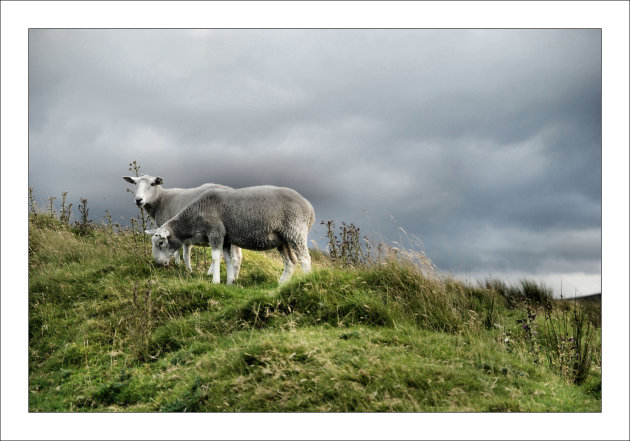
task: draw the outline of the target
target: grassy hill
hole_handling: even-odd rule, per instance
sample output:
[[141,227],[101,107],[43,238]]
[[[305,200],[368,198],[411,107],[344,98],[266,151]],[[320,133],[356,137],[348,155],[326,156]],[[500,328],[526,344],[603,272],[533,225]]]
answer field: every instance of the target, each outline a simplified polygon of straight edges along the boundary
[[29,411],[327,411],[398,411],[403,412],[468,411],[601,412],[601,333],[578,306],[549,300],[545,288],[526,281],[514,287],[495,280],[474,287],[434,275],[401,253],[388,255],[377,263],[349,266],[313,250],[314,273],[305,276],[297,272],[291,282],[279,289],[276,281],[283,268],[277,252],[261,253],[245,251],[241,274],[236,286],[212,285],[206,274],[210,255],[195,247],[192,274],[181,267],[156,268],[152,263],[149,245],[140,234],[111,227],[70,226],[45,214],[32,214],[29,223]]

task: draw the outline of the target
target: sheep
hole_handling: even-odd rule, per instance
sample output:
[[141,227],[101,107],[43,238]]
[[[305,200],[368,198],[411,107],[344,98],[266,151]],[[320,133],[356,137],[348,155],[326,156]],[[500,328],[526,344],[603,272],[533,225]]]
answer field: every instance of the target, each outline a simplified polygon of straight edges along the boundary
[[[152,236],[152,250],[154,259],[157,264],[164,264],[169,261],[169,256],[185,242],[200,244],[208,243],[212,248],[212,262],[207,274],[212,274],[212,283],[216,284],[220,283],[220,269],[221,250],[231,246],[260,251],[277,248],[284,262],[284,270],[279,280],[281,285],[289,280],[298,260],[305,274],[311,271],[311,259],[307,245],[307,235],[314,222],[315,216],[313,206],[297,192],[289,188],[269,186],[258,186],[239,189],[217,188],[209,189],[175,216],[156,229],[145,231]],[[229,253],[224,253],[227,271],[227,284],[233,284],[234,276]]]
[[[175,188],[163,189],[163,178],[146,175],[138,177],[124,176],[124,180],[137,186],[135,197],[136,205],[145,209],[150,217],[159,226],[174,216],[205,191],[212,188],[231,188],[222,185],[209,183],[190,189]],[[229,249],[230,259],[234,268],[235,280],[238,276],[242,260],[242,250],[238,247],[234,246]],[[193,271],[190,260],[192,244],[183,243],[183,259],[188,270]],[[179,248],[173,252],[175,263],[179,264]]]

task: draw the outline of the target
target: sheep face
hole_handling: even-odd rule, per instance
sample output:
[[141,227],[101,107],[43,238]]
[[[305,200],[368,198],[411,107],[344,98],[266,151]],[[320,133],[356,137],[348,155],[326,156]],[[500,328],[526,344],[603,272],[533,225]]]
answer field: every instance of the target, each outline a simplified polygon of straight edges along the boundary
[[153,203],[158,198],[157,191],[158,186],[163,184],[163,179],[159,177],[155,177],[147,175],[143,175],[139,177],[123,177],[127,182],[134,183],[137,187],[135,195],[135,202],[138,207],[143,207],[147,204]]
[[147,230],[144,232],[152,236],[152,252],[155,262],[159,265],[164,265],[168,264],[174,252],[182,246],[182,242],[175,237],[171,235],[170,231],[163,227],[161,227],[156,230]]

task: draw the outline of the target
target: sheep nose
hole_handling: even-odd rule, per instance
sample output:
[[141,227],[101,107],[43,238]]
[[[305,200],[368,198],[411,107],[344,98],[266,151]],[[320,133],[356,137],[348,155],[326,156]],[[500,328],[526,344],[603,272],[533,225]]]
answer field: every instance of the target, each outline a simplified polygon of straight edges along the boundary
[[135,200],[136,204],[139,205],[141,204],[142,198],[140,197],[136,197]]

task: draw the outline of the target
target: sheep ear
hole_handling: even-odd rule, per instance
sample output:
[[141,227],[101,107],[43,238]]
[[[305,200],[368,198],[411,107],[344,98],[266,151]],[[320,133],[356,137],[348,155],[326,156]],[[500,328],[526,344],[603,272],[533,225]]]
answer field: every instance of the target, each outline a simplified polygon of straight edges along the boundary
[[128,176],[124,176],[123,179],[124,180],[130,183],[134,184],[137,182],[134,180],[138,179],[133,177]]
[[162,185],[163,183],[163,179],[160,177],[156,177],[154,181],[156,185]]
[[150,230],[145,230],[145,233],[149,235],[154,235],[156,232],[156,230],[154,229]]

